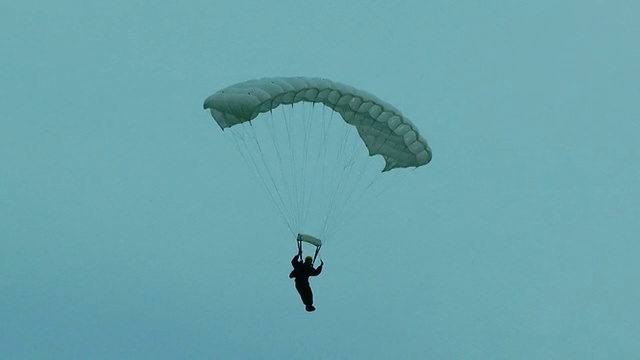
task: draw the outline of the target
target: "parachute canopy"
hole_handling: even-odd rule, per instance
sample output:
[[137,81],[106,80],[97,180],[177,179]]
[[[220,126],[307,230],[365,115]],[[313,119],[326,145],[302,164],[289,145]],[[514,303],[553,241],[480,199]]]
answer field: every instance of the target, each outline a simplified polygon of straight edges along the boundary
[[417,128],[396,108],[373,95],[346,85],[326,79],[306,77],[275,77],[243,82],[225,88],[208,97],[204,103],[204,108],[209,110],[214,119],[223,130],[255,119],[259,114],[269,112],[281,105],[287,105],[300,102],[321,103],[339,113],[345,122],[354,126],[367,149],[370,156],[381,155],[385,160],[384,172],[395,168],[418,167],[431,162],[432,153],[426,141],[419,133]]

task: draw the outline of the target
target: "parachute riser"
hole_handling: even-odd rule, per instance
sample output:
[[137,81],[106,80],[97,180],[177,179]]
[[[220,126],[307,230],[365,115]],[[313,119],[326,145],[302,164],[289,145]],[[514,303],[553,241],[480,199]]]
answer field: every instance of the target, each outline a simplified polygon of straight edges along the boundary
[[[321,248],[321,244],[320,246],[316,246],[315,252],[313,257],[312,264],[313,265],[315,264],[316,258],[317,258]],[[302,241],[299,240],[297,241],[298,245],[298,249],[299,259],[302,260]]]
[[317,246],[315,252],[312,263],[313,266],[318,255],[321,248],[321,244],[320,246]]

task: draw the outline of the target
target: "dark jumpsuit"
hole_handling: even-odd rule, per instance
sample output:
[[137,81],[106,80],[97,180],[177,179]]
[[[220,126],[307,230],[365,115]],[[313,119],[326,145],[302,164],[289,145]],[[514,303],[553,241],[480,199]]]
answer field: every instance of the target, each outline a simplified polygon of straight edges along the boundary
[[321,265],[316,269],[314,269],[312,264],[307,265],[298,259],[298,254],[292,259],[291,263],[294,269],[289,276],[291,278],[295,278],[295,286],[303,302],[309,309],[313,304],[313,294],[308,280],[310,276],[316,276],[321,273],[323,265]]

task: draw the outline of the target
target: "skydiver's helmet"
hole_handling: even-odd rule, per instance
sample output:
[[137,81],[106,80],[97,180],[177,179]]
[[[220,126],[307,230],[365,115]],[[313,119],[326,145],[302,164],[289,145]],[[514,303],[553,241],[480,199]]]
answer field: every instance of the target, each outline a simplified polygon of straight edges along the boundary
[[313,257],[309,256],[306,256],[304,260],[304,263],[307,265],[311,265],[313,261]]

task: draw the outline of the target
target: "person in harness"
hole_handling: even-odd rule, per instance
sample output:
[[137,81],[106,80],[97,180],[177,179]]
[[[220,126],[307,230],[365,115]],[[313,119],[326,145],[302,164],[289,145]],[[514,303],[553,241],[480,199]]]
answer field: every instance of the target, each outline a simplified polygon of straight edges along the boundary
[[315,269],[313,265],[314,261],[314,257],[310,256],[305,257],[304,261],[302,261],[302,247],[299,241],[299,248],[298,252],[291,261],[293,269],[289,275],[289,278],[295,278],[295,286],[305,307],[306,311],[311,312],[315,310],[313,303],[313,293],[309,283],[309,277],[319,275],[322,271],[324,262],[321,259],[321,264]]

